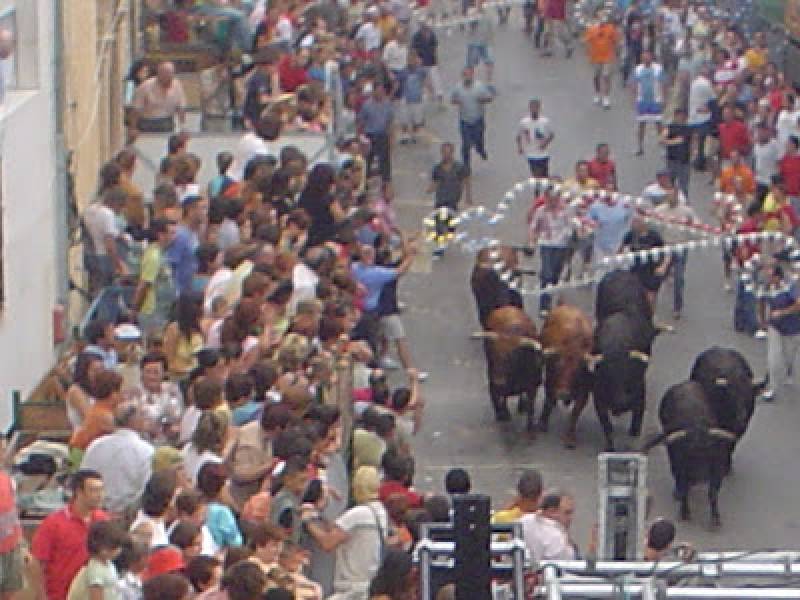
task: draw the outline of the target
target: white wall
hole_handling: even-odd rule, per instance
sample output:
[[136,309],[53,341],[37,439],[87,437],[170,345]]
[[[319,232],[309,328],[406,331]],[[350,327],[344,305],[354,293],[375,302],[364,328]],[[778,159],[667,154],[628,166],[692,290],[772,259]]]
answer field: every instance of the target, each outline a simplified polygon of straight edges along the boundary
[[57,294],[56,267],[57,238],[55,234],[58,195],[54,189],[55,173],[55,143],[54,139],[52,54],[53,24],[52,4],[51,0],[20,0],[38,3],[38,91],[9,92],[6,115],[3,119],[5,134],[2,146],[2,209],[4,276],[5,299],[0,310],[0,431],[5,431],[11,423],[11,392],[17,388],[25,397],[54,363],[54,349],[52,333],[52,313]]

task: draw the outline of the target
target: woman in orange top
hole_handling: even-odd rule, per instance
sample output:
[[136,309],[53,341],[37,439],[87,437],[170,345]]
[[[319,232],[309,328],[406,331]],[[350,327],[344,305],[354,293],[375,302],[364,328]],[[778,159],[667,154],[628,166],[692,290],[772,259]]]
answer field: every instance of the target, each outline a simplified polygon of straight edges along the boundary
[[[88,411],[83,422],[75,431],[70,441],[71,454],[75,452],[73,459],[80,457],[91,442],[101,436],[114,431],[114,410],[121,400],[121,388],[123,380],[121,376],[112,370],[104,370],[96,375],[94,383],[95,403]],[[72,464],[78,465],[79,461]]]

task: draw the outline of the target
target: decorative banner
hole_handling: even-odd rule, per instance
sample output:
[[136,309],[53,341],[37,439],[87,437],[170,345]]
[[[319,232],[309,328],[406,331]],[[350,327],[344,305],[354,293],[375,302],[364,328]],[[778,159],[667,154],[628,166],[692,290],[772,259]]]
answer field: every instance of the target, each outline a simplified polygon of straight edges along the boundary
[[[453,241],[471,254],[487,246],[495,248],[501,245],[499,238],[490,236],[471,237],[467,231],[455,232],[456,226],[478,223],[491,228],[505,220],[508,211],[517,199],[534,197],[546,192],[558,194],[579,213],[589,195],[593,201],[609,199],[624,202],[636,207],[640,215],[648,221],[695,236],[699,238],[648,250],[623,253],[607,258],[591,272],[579,277],[561,281],[554,285],[525,287],[519,277],[505,265],[498,251],[490,252],[493,267],[510,286],[525,295],[537,295],[579,288],[598,283],[609,270],[630,268],[638,261],[660,261],[669,256],[713,247],[730,249],[740,244],[756,245],[762,242],[776,246],[770,254],[783,256],[790,264],[788,275],[779,284],[763,283],[760,276],[765,266],[760,253],[754,254],[743,266],[740,278],[746,291],[760,297],[774,296],[788,290],[800,277],[800,252],[793,238],[777,231],[737,234],[725,232],[722,228],[703,223],[680,222],[665,218],[651,208],[651,203],[643,197],[599,190],[577,193],[559,181],[547,178],[530,177],[517,183],[503,195],[492,212],[483,206],[470,207],[456,216],[446,207],[436,209],[423,220],[428,238],[441,249]],[[737,226],[741,221],[740,208],[734,195],[715,192],[714,203],[731,213],[731,223]],[[591,230],[592,224],[576,215],[576,226]]]

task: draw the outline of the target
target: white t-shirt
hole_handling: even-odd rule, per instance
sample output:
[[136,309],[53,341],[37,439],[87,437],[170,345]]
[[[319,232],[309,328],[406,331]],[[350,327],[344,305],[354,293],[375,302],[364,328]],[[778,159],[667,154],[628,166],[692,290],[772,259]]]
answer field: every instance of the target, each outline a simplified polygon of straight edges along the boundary
[[294,315],[298,304],[303,301],[316,299],[316,289],[319,282],[319,278],[317,274],[303,262],[297,262],[292,271],[292,276],[293,292],[287,307],[287,311],[289,315]]
[[560,560],[573,560],[575,556],[575,550],[569,541],[569,537],[561,524],[551,519],[535,513],[525,515],[519,520],[523,529],[523,538],[533,561]]
[[771,177],[778,173],[778,164],[784,153],[784,146],[777,139],[772,139],[765,144],[755,143],[753,147],[754,167],[754,173],[756,181],[762,184],[769,185],[771,181]]
[[396,40],[392,40],[384,46],[383,57],[384,62],[389,69],[393,71],[399,71],[404,69],[407,67],[408,45],[401,44]]
[[533,159],[549,158],[549,146],[542,150],[539,146],[542,141],[549,137],[552,133],[549,119],[541,115],[535,119],[528,115],[520,119],[519,131],[522,141],[523,148],[527,157]]
[[115,215],[112,209],[103,204],[97,202],[89,205],[83,213],[83,219],[84,225],[94,247],[95,254],[98,256],[103,256],[107,255],[105,244],[105,236],[119,237],[120,233],[116,223]]
[[688,123],[691,125],[698,125],[706,123],[711,119],[711,114],[708,108],[708,103],[716,97],[712,84],[706,77],[697,77],[691,82],[689,97],[689,108]]
[[362,589],[366,591],[381,562],[381,537],[378,526],[383,535],[384,544],[388,536],[388,516],[382,503],[376,499],[365,504],[353,507],[340,516],[336,521],[337,526],[349,534],[348,539],[336,549],[336,558],[334,576],[334,589],[338,592],[343,592]]
[[236,148],[235,159],[231,172],[231,176],[235,179],[241,181],[244,177],[244,171],[249,161],[253,158],[259,155],[265,156],[270,155],[277,157],[278,152],[275,148],[271,147],[269,143],[253,132],[248,132],[242,136]]
[[784,147],[790,136],[796,136],[800,134],[800,128],[798,125],[798,118],[800,118],[800,110],[786,110],[784,109],[779,112],[776,123],[777,138],[780,143]]
[[279,19],[276,25],[276,36],[279,42],[291,43],[293,39],[293,29],[291,21],[286,15],[282,15]]
[[382,37],[380,29],[371,21],[368,21],[360,26],[356,34],[356,40],[363,40],[365,49],[367,51],[379,50],[382,42]]

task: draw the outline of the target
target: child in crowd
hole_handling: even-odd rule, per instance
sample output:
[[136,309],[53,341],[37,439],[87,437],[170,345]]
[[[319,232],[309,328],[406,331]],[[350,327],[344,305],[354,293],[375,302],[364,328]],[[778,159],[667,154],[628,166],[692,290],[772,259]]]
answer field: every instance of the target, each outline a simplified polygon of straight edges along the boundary
[[106,521],[99,521],[90,524],[87,540],[87,547],[90,558],[87,564],[78,573],[73,580],[69,590],[67,600],[114,600],[118,597],[117,590],[120,583],[120,577],[113,561],[120,553],[123,547],[130,539],[126,532],[114,522]]

